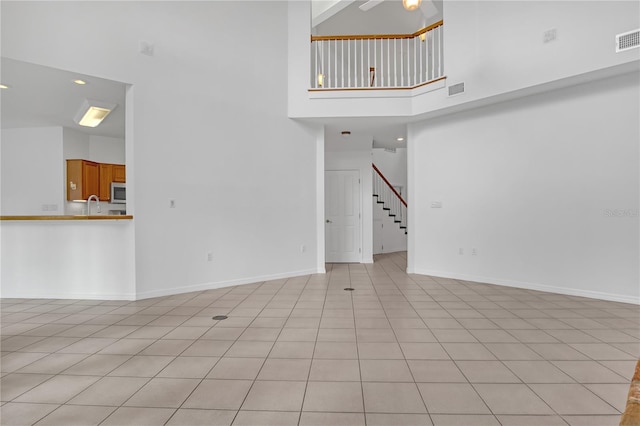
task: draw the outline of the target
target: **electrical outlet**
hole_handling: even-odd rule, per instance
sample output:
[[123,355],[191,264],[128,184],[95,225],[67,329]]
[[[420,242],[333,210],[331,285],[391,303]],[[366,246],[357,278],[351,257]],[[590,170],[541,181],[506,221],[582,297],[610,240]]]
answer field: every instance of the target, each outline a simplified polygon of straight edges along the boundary
[[171,208],[175,208],[176,206],[176,201],[174,199],[170,199],[169,202],[169,207]]
[[300,249],[301,253],[305,253],[306,249],[306,245],[304,244],[303,243],[300,247]]
[[477,250],[476,248],[472,248],[472,252],[471,254],[475,256],[476,254],[477,256]]
[[213,254],[212,252],[208,252],[207,255],[207,261],[209,262],[213,261]]

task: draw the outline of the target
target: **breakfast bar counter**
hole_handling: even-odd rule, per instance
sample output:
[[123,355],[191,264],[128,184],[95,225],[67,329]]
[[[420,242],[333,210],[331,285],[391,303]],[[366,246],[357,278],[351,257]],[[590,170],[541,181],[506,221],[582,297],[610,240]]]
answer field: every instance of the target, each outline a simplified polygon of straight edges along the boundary
[[93,215],[0,215],[0,250],[2,254],[2,267],[0,271],[0,298],[131,300],[136,299],[135,250],[135,224],[132,215]]
[[124,220],[129,220],[133,219],[133,215],[60,215],[38,216],[28,215],[30,216],[0,216],[0,220],[24,221],[43,220],[51,221],[52,220]]

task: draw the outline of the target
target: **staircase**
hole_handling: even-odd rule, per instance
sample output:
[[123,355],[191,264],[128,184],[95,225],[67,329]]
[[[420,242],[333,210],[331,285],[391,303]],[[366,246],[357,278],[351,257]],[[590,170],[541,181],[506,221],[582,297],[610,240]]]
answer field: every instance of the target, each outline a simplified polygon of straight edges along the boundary
[[407,203],[389,182],[375,165],[376,164],[372,164],[373,172],[373,196],[376,197],[378,204],[382,204],[383,210],[387,211],[389,216],[393,218],[395,223],[399,224],[399,229],[404,230],[405,236],[407,233]]

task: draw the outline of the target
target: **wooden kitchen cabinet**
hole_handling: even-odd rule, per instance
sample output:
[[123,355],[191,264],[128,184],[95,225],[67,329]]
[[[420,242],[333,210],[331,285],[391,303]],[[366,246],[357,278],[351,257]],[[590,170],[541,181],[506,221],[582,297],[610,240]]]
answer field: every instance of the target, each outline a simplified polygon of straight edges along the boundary
[[67,160],[67,201],[81,200],[85,200],[91,195],[98,195],[100,190],[99,173],[99,163],[77,159]]
[[99,163],[99,194],[97,194],[101,202],[102,201],[110,201],[111,193],[111,184],[114,180],[113,173],[115,165],[111,164]]
[[119,164],[98,163],[86,160],[76,159],[67,160],[67,201],[82,200],[86,200],[91,195],[97,195],[100,201],[109,202],[111,197],[111,183],[116,182],[125,183],[126,176],[125,165]]
[[124,183],[126,182],[126,169],[125,165],[114,164],[113,167],[113,182]]

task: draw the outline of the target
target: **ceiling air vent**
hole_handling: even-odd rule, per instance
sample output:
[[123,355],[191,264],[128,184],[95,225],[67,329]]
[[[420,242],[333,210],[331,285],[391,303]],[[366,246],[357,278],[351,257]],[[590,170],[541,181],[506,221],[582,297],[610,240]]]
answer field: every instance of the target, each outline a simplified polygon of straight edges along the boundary
[[464,93],[465,90],[464,83],[459,83],[454,85],[448,86],[448,95],[451,96],[459,94]]
[[619,52],[631,49],[640,47],[640,29],[639,29],[616,35],[616,52]]

